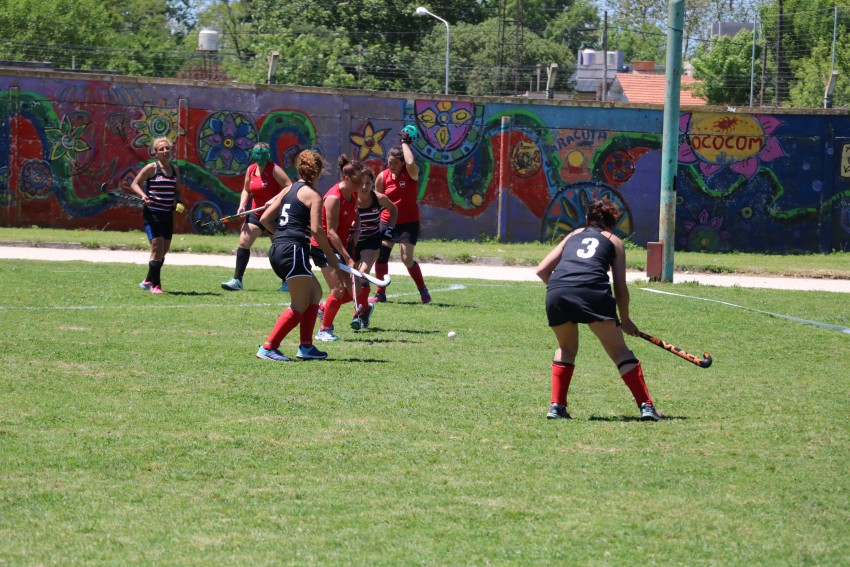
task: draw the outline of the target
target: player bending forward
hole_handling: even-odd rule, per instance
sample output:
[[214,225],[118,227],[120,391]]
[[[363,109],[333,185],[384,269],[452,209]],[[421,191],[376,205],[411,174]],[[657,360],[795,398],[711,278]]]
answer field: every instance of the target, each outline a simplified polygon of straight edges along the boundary
[[[546,310],[549,325],[555,334],[558,344],[552,364],[551,385],[551,404],[547,415],[547,419],[572,419],[567,410],[567,395],[579,346],[578,324],[587,324],[600,341],[606,352],[617,366],[623,380],[630,390],[639,408],[641,419],[655,421],[661,419],[648,392],[640,363],[626,345],[623,332],[636,337],[638,329],[629,317],[629,296],[625,275],[625,251],[622,241],[612,233],[619,215],[616,205],[606,200],[594,200],[588,207],[585,227],[574,230],[557,245],[538,265],[535,273],[547,285]],[[609,267],[613,275],[614,296],[612,294],[608,273]]]

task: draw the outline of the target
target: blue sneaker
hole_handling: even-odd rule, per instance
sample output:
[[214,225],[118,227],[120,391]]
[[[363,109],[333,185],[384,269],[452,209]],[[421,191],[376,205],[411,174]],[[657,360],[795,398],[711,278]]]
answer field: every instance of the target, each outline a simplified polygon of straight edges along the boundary
[[222,283],[221,286],[224,290],[235,291],[243,290],[243,285],[240,279],[232,278],[227,281]]
[[661,414],[654,408],[653,404],[647,402],[640,405],[640,419],[643,421],[658,421],[662,419]]
[[359,330],[364,327],[363,323],[359,317],[354,317],[350,323],[350,327],[354,330]]
[[280,286],[278,289],[279,292],[289,292],[289,288],[287,282],[283,279]]
[[295,357],[301,360],[323,360],[327,358],[327,352],[319,351],[314,345],[308,346],[310,347],[299,346],[298,351]]
[[153,286],[152,282],[145,280],[139,284],[139,287],[144,290],[149,291]]
[[547,414],[547,419],[551,420],[566,419],[572,419],[572,417],[567,411],[565,406],[555,403],[551,403],[549,410]]
[[266,349],[262,346],[260,346],[257,352],[256,356],[261,359],[263,359],[281,362],[291,362],[291,359],[282,354],[279,350],[275,349]]

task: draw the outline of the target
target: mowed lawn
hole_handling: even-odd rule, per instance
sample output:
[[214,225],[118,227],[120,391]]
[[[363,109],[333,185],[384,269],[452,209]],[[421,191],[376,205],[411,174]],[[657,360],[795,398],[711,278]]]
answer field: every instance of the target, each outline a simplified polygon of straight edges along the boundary
[[[143,266],[0,260],[0,312],[3,341],[0,362],[0,565],[532,565],[536,564],[833,565],[850,564],[850,402],[848,396],[850,334],[721,304],[642,291],[647,287],[850,328],[850,297],[844,294],[641,283],[630,286],[633,317],[639,327],[696,354],[712,353],[714,366],[703,370],[640,339],[627,339],[644,366],[650,390],[666,420],[643,423],[626,387],[592,335],[585,329],[570,396],[571,421],[546,421],[554,339],[545,322],[543,284],[428,279],[434,303],[422,306],[409,278],[398,277],[389,289],[390,302],[378,305],[370,330],[350,331],[348,305],[337,318],[338,343],[320,345],[331,353],[327,362],[272,363],[253,356],[288,300],[270,271],[252,272],[245,292],[227,293],[219,288],[232,269],[164,266],[165,296],[155,296],[137,289]],[[290,336],[281,349],[292,357],[297,338]]]

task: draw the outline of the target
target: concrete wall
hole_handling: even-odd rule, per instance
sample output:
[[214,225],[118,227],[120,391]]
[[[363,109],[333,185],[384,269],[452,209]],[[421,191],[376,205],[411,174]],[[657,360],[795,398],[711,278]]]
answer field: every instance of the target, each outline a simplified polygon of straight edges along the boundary
[[[330,164],[319,188],[326,189],[337,180],[335,160],[341,152],[365,161],[377,172],[405,123],[416,123],[423,134],[413,147],[422,168],[420,188],[424,238],[500,237],[508,242],[547,239],[581,225],[587,200],[600,196],[614,200],[624,212],[617,231],[641,244],[658,239],[660,156],[663,113],[662,107],[495,98],[419,98],[406,94],[159,80],[0,68],[0,221],[1,225],[130,230],[141,228],[141,212],[132,204],[99,194],[101,182],[124,188],[150,157],[150,143],[160,135],[172,139],[185,182],[184,199],[190,211],[178,221],[177,231],[195,231],[193,221],[235,212],[250,148],[257,141],[270,142],[274,158],[292,175],[292,159],[297,148],[312,147],[324,154]],[[760,113],[701,108],[681,111],[675,245],[680,250],[731,250],[783,252],[824,252],[850,249],[850,116],[837,110],[796,113],[774,109]]]

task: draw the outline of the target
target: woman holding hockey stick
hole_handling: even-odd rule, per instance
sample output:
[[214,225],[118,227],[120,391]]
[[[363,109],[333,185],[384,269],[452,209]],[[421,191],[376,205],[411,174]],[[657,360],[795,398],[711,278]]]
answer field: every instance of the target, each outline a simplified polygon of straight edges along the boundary
[[[391,237],[385,237],[380,248],[379,255],[375,268],[377,278],[383,278],[388,272],[388,262],[393,247],[397,242],[400,246],[401,258],[419,291],[422,303],[431,303],[431,297],[426,286],[419,264],[415,259],[414,254],[420,231],[420,220],[418,204],[418,181],[419,169],[410,146],[412,140],[410,132],[417,133],[414,127],[410,126],[401,131],[401,146],[390,149],[388,153],[387,167],[377,176],[375,190],[377,194],[385,194],[398,208],[398,219]],[[378,287],[375,295],[369,301],[373,303],[386,301],[385,288]],[[389,222],[389,212],[385,211],[382,215],[382,221]]]
[[297,155],[295,162],[299,178],[289,189],[282,191],[272,199],[260,219],[262,226],[274,236],[268,259],[276,274],[289,284],[291,304],[280,316],[264,344],[260,346],[256,354],[258,358],[282,362],[287,362],[291,360],[280,352],[279,348],[283,340],[295,327],[299,327],[300,343],[295,357],[302,360],[325,359],[328,354],[318,350],[311,342],[323,289],[313,274],[310,259],[310,232],[326,255],[329,266],[335,268],[338,264],[321,222],[322,210],[322,196],[315,188],[324,166],[320,153],[310,150],[304,150]]
[[149,240],[151,249],[147,275],[139,285],[143,289],[147,290],[154,294],[162,294],[161,279],[161,270],[165,257],[169,250],[173,234],[173,214],[175,210],[182,213],[184,209],[181,200],[179,188],[179,170],[171,161],[171,144],[169,138],[161,137],[154,140],[152,145],[156,159],[142,168],[131,183],[131,190],[141,198],[144,205],[143,212],[144,228]]
[[[325,231],[339,261],[350,267],[355,267],[355,263],[349,252],[349,241],[352,231],[356,231],[358,226],[357,193],[366,180],[366,166],[358,160],[351,160],[344,154],[337,159],[342,179],[325,193],[322,210],[322,226]],[[321,268],[324,277],[329,287],[328,294],[320,308],[321,326],[315,338],[321,341],[335,341],[340,339],[334,332],[334,320],[341,306],[353,300],[352,278],[328,265],[328,259],[324,250],[318,248],[318,241],[314,238],[311,244],[314,263]]]
[[[600,341],[606,352],[618,368],[622,379],[630,390],[639,408],[641,420],[657,421],[661,419],[648,392],[640,363],[626,345],[623,332],[636,337],[640,331],[629,317],[629,295],[625,277],[626,263],[623,243],[613,232],[620,211],[609,200],[593,200],[588,207],[585,227],[576,229],[564,238],[537,266],[536,274],[547,285],[546,308],[548,323],[556,337],[558,344],[552,364],[551,384],[552,388],[548,419],[571,419],[567,409],[567,395],[579,346],[579,324],[587,324]],[[613,276],[613,296],[608,275],[609,268]]]
[[[237,214],[264,206],[269,200],[292,184],[284,170],[270,159],[270,148],[268,144],[260,142],[254,145],[251,154],[253,163],[247,168]],[[239,244],[236,253],[236,265],[233,277],[220,285],[223,289],[231,291],[238,291],[243,289],[243,282],[244,274],[250,259],[251,249],[256,239],[265,232],[260,222],[260,213],[252,213],[245,218],[240,233]],[[282,282],[281,291],[287,291],[286,282]]]
[[[379,250],[384,238],[392,239],[394,227],[398,216],[398,210],[394,203],[384,194],[379,194],[374,191],[374,175],[371,170],[367,168],[365,181],[357,192],[358,201],[357,205],[360,222],[358,236],[352,239],[354,243],[354,256],[357,269],[366,274],[370,272],[377,259]],[[370,318],[375,306],[368,302],[370,287],[368,281],[357,279],[358,284],[355,290],[356,306],[351,325],[353,329],[367,328],[370,323]],[[381,220],[382,211],[389,211],[389,218],[386,222]]]

